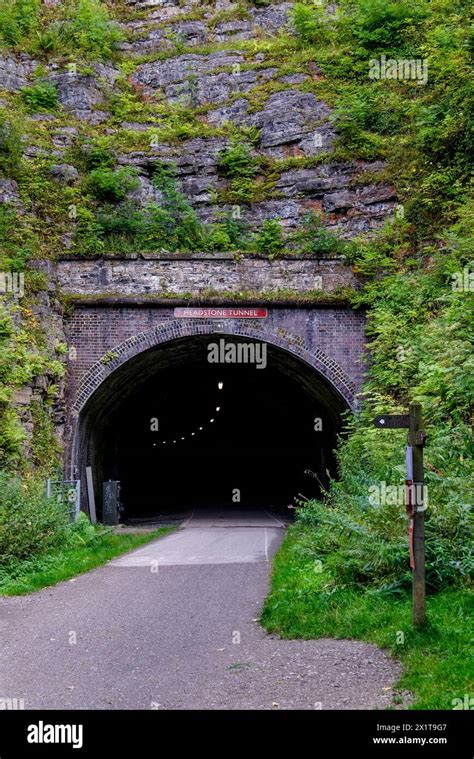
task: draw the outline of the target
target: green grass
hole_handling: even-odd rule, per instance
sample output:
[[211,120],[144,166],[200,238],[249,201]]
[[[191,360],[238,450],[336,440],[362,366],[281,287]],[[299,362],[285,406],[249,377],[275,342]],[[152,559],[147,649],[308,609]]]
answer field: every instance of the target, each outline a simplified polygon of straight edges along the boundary
[[10,565],[0,570],[0,596],[10,596],[27,594],[69,579],[98,567],[117,556],[167,534],[176,528],[170,527],[163,527],[148,533],[120,535],[109,531],[100,534],[91,544],[58,549],[49,553]]
[[373,592],[343,588],[330,592],[327,573],[317,562],[312,541],[312,530],[296,524],[290,528],[274,563],[271,591],[264,606],[262,624],[271,632],[278,632],[282,637],[308,639],[326,637],[362,640],[379,645],[402,662],[405,671],[396,687],[401,691],[410,691],[412,695],[411,709],[453,709],[452,699],[474,694],[473,624],[474,595],[468,588],[449,588],[427,599],[428,624],[421,630],[414,630],[411,623],[411,600],[409,596],[395,597]]

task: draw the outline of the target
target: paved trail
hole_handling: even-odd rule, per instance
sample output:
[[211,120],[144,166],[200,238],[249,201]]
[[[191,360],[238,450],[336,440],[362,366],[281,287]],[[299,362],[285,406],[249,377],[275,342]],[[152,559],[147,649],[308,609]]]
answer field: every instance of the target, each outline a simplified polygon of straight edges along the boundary
[[180,530],[78,578],[29,596],[0,599],[0,697],[25,698],[25,708],[132,709],[233,709],[362,709],[386,706],[392,698],[391,687],[398,676],[400,667],[372,645],[348,641],[286,641],[267,635],[256,621],[268,587],[269,561],[282,539],[282,524],[265,511],[221,514],[208,511],[196,513]]

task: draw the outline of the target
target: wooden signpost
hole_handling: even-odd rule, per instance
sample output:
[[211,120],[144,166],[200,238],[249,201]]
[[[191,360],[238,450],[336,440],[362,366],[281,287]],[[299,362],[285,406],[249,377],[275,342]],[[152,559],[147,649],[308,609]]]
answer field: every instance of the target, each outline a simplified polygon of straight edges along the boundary
[[407,512],[409,519],[410,557],[410,565],[412,569],[413,625],[418,627],[424,625],[426,620],[425,585],[425,538],[424,515],[426,506],[424,502],[424,485],[423,452],[425,440],[425,433],[423,429],[421,405],[413,402],[410,406],[409,414],[393,415],[379,415],[374,420],[375,426],[382,429],[408,428],[408,442],[406,454],[407,473],[406,477],[407,495]]

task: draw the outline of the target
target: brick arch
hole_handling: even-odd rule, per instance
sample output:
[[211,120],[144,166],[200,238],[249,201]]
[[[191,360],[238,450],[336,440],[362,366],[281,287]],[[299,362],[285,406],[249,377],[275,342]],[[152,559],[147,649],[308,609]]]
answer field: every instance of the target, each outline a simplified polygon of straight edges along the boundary
[[299,358],[325,379],[350,409],[355,410],[357,404],[354,385],[339,364],[319,349],[310,350],[303,339],[283,329],[274,330],[259,324],[249,324],[240,320],[220,322],[216,319],[209,320],[205,319],[187,322],[175,319],[171,319],[149,331],[140,333],[119,344],[94,363],[81,379],[71,408],[73,416],[78,416],[92,395],[113,372],[134,357],[153,348],[181,338],[208,335],[237,336],[261,341],[282,349]]

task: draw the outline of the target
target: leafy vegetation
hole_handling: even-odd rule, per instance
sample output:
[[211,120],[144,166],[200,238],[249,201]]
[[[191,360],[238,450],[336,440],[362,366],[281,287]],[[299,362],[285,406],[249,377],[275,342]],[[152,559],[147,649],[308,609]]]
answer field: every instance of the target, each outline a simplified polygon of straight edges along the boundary
[[295,3],[291,11],[294,27],[299,38],[303,46],[317,44],[323,41],[326,31],[327,17],[323,7],[315,4],[307,5],[300,3]]
[[67,531],[68,519],[63,506],[52,499],[46,499],[44,486],[23,481],[18,478],[13,478],[4,472],[0,472],[0,565],[5,566],[15,560],[22,560],[34,554],[41,554],[64,541]]
[[162,528],[146,533],[119,535],[112,529],[92,525],[84,513],[80,514],[75,522],[71,522],[64,504],[53,498],[46,497],[44,484],[29,478],[19,478],[0,470],[0,595],[14,595],[31,592],[89,570],[122,553],[169,532],[171,528]]
[[117,23],[110,19],[107,6],[99,0],[69,0],[56,4],[41,3],[40,0],[0,0],[0,41],[5,46],[14,48],[19,47],[33,54],[47,55],[60,53],[81,56],[85,59],[111,58],[118,44],[124,39],[124,35]]
[[22,559],[10,559],[0,564],[0,594],[5,596],[26,594],[71,578],[102,565],[116,556],[170,533],[174,528],[166,527],[146,532],[139,532],[132,534],[117,534],[113,529],[92,525],[82,512],[76,522],[67,524],[59,540],[49,547],[47,552],[35,552]]
[[[42,472],[38,460],[25,461],[23,445],[26,439],[26,434],[20,420],[19,411],[13,402],[15,391],[24,387],[36,377],[42,375],[49,386],[49,397],[41,412],[41,421],[34,430],[34,435],[46,436],[48,426],[51,436],[53,425],[50,405],[58,388],[52,380],[62,378],[65,369],[57,356],[51,356],[46,349],[38,322],[31,309],[10,304],[5,300],[0,305],[0,470],[10,471],[27,470],[37,465],[37,473]],[[44,454],[45,472],[57,463],[58,447],[56,441]],[[33,448],[35,443],[33,435]]]
[[20,129],[16,123],[7,117],[5,109],[0,109],[0,171],[7,177],[12,177],[17,175],[20,170],[20,164],[23,151],[23,147],[21,141],[21,133]]
[[234,138],[230,143],[228,148],[221,154],[218,167],[224,175],[229,178],[229,190],[227,196],[229,201],[235,203],[245,203],[251,201],[254,195],[255,187],[255,176],[258,170],[258,160],[252,156],[250,145]]
[[[138,186],[137,175],[134,170],[126,167],[115,168],[115,159],[109,151],[99,146],[94,146],[87,150],[84,166],[87,171],[84,184],[94,203],[91,207],[78,207],[75,218],[75,248],[81,255],[107,248],[116,252],[129,249],[131,245],[136,250],[167,250],[171,252],[185,252],[198,250],[258,252],[273,258],[285,250],[318,256],[332,256],[349,251],[350,246],[342,241],[333,233],[325,229],[319,217],[310,214],[297,232],[286,235],[280,222],[275,219],[265,220],[260,228],[252,236],[239,214],[235,219],[232,213],[221,213],[219,219],[212,223],[203,224],[180,188],[174,165],[155,162],[151,182],[158,199],[144,206],[136,199],[130,198],[130,192]],[[221,168],[232,178],[229,200],[236,201],[249,191],[253,194],[253,179],[256,163],[242,145],[225,152],[221,159]]]
[[[131,245],[136,249],[158,249],[162,247],[170,251],[200,249],[204,244],[205,234],[195,212],[178,187],[173,174],[173,167],[156,164],[151,183],[161,202],[150,202],[144,209],[134,200],[124,200],[138,184],[135,173],[130,169],[123,167],[117,169],[101,163],[89,173],[86,182],[87,187],[97,201],[103,201],[95,210],[83,208],[79,210],[76,229],[76,245],[79,252],[87,253],[95,246],[100,249],[106,241],[109,246],[118,251]],[[88,158],[95,163],[100,159],[100,155],[93,153]]]
[[40,0],[0,0],[0,40],[4,45],[13,46],[18,44],[30,33],[37,23],[38,14],[40,7]]
[[[455,286],[459,277],[469,270],[468,242],[473,232],[467,208],[449,234],[450,247],[433,253],[429,268],[413,261],[405,270],[375,276],[354,300],[370,306],[368,328],[371,368],[364,390],[365,401],[362,410],[347,426],[348,437],[338,449],[340,480],[333,483],[326,500],[326,512],[315,505],[303,508],[302,521],[320,520],[327,515],[327,529],[332,531],[331,522],[340,524],[340,548],[347,551],[345,564],[342,560],[340,574],[349,571],[355,580],[393,589],[407,586],[409,578],[403,571],[403,555],[406,551],[405,519],[402,511],[389,503],[373,506],[369,501],[370,488],[383,484],[401,486],[403,482],[403,433],[381,434],[373,427],[372,418],[377,413],[405,408],[410,401],[422,402],[428,438],[426,448],[426,481],[429,499],[426,523],[427,533],[427,579],[431,590],[466,581],[473,572],[473,516],[469,496],[474,488],[472,466],[472,416],[474,384],[472,333],[474,292],[468,288]],[[365,265],[365,251],[361,250],[360,265]],[[355,544],[357,534],[361,540]]]
[[256,247],[259,252],[267,254],[271,259],[283,251],[285,244],[282,231],[281,224],[277,219],[265,219],[259,232],[257,233],[255,241]]
[[124,39],[124,35],[119,26],[110,19],[106,5],[98,0],[78,0],[78,3],[70,3],[66,13],[66,18],[60,30],[61,37],[65,37],[66,42],[72,50],[76,49],[87,56],[94,58],[110,58],[117,44]]
[[288,238],[288,242],[292,249],[296,250],[301,254],[313,256],[328,257],[343,255],[349,259],[351,252],[358,249],[358,243],[352,244],[341,239],[333,232],[324,226],[321,216],[314,213],[309,213],[303,218],[300,227]]
[[131,170],[125,167],[123,167],[113,170],[107,167],[101,165],[91,171],[87,178],[87,188],[97,200],[102,201],[117,202],[123,200],[128,194],[137,187],[137,182]]
[[57,89],[54,85],[48,82],[38,82],[32,86],[23,88],[21,92],[24,101],[27,107],[30,112],[47,111],[53,110],[57,107],[58,103]]

